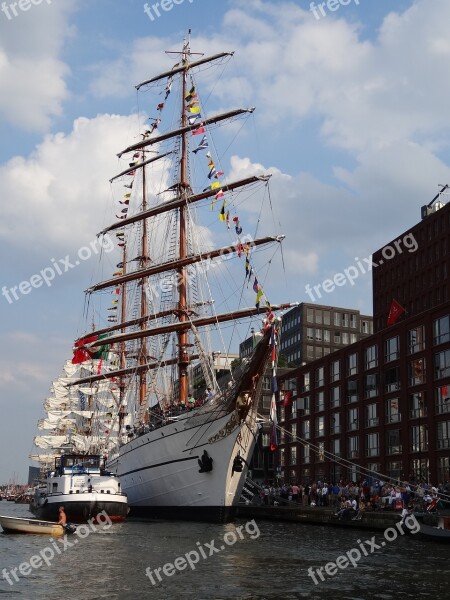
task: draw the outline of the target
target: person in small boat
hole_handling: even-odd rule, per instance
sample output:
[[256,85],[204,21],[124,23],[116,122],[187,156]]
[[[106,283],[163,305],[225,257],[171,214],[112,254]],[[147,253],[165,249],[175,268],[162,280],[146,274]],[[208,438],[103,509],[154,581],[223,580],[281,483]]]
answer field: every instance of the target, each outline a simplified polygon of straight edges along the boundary
[[61,506],[59,508],[59,519],[58,524],[64,526],[67,524],[67,517],[65,513],[64,508],[65,507]]

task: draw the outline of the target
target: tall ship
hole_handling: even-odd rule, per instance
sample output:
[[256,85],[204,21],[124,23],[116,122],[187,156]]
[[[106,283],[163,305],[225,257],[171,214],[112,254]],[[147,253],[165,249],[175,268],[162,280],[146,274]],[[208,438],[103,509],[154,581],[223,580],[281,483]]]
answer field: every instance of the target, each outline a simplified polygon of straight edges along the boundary
[[92,357],[81,366],[67,360],[59,378],[53,381],[49,395],[44,402],[45,417],[38,422],[39,435],[33,439],[36,449],[29,457],[40,464],[40,475],[30,502],[30,511],[40,519],[52,521],[59,521],[59,508],[63,506],[69,521],[77,523],[96,520],[98,513],[107,514],[112,522],[124,521],[128,513],[127,495],[122,491],[119,478],[106,468],[106,456],[110,449],[117,447],[118,429],[118,390],[113,381],[99,382],[91,386],[68,386],[76,377],[110,370],[116,358],[113,352],[101,352],[99,358]]
[[[98,235],[115,236],[120,254],[116,273],[86,290],[89,307],[97,300],[112,301],[113,323],[80,336],[74,346],[74,364],[82,364],[101,347],[114,348],[119,360],[118,369],[78,378],[69,385],[88,386],[114,379],[120,392],[119,434],[117,446],[108,453],[107,469],[119,476],[133,516],[222,521],[230,520],[240,496],[259,429],[258,413],[264,378],[267,374],[275,387],[281,313],[295,304],[271,304],[266,293],[267,273],[284,237],[280,234],[250,235],[244,225],[244,202],[251,203],[250,214],[271,212],[270,174],[260,173],[229,179],[225,168],[226,152],[220,153],[213,132],[228,146],[229,137],[221,137],[220,125],[230,125],[233,138],[255,108],[234,109],[214,116],[205,116],[209,96],[214,85],[211,68],[221,69],[233,53],[224,52],[208,57],[191,52],[189,37],[179,52],[168,52],[177,62],[171,69],[136,85],[139,105],[145,102],[148,119],[140,118],[141,131],[139,139],[119,152],[119,173],[110,180],[113,197],[119,201],[117,219]],[[219,381],[211,365],[217,343],[226,351],[252,317],[259,320],[252,357],[234,363],[227,380]],[[202,97],[196,78],[204,79],[207,93]],[[261,216],[252,223],[258,231],[262,225]],[[195,367],[202,374],[196,381],[192,376]]]

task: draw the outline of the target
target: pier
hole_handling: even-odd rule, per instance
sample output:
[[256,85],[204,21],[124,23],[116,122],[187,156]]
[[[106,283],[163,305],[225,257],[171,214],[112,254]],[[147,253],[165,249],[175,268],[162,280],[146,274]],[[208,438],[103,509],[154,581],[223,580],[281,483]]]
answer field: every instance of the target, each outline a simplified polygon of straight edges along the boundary
[[355,519],[339,519],[336,515],[336,509],[319,507],[275,506],[244,504],[239,504],[237,511],[237,517],[246,519],[284,521],[308,524],[323,525],[341,527],[377,530],[384,530],[389,527],[391,527],[400,520],[400,514],[395,512],[388,511],[360,512]]

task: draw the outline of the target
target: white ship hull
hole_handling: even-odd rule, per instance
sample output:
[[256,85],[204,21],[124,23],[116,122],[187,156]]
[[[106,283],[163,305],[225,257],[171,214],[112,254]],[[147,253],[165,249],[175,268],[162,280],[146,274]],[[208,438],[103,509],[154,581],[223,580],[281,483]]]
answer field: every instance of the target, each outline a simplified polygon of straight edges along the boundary
[[[108,468],[120,476],[123,491],[127,494],[132,516],[149,517],[158,517],[202,520],[223,522],[231,518],[244,484],[248,463],[254,448],[258,427],[256,423],[256,411],[250,410],[244,422],[240,423],[236,411],[219,416],[212,406],[207,413],[204,408],[187,413],[178,421],[136,438],[121,448],[119,455],[108,464]],[[212,460],[212,471],[201,473],[199,463],[205,451]],[[244,459],[242,472],[233,471],[233,464],[237,455]]]

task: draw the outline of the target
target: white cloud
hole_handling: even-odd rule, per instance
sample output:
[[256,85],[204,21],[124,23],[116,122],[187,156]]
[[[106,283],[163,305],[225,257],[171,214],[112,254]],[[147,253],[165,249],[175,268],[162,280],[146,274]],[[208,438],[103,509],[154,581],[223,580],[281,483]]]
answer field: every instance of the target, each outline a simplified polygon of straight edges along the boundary
[[[450,100],[450,84],[442,74],[446,72],[449,53],[447,23],[450,18],[450,4],[445,0],[435,0],[430,10],[430,0],[416,0],[410,8],[401,14],[393,12],[386,16],[375,41],[363,39],[363,29],[359,24],[347,22],[343,11],[317,21],[310,12],[288,2],[275,4],[258,0],[250,2],[237,0],[213,35],[192,37],[191,47],[195,50],[207,49],[208,55],[228,48],[236,51],[235,63],[227,71],[225,80],[209,72],[205,74],[211,92],[220,103],[244,100],[255,102],[266,126],[276,123],[296,127],[296,120],[319,119],[323,138],[326,142],[348,150],[356,156],[370,148],[380,149],[399,140],[421,138],[421,143],[432,143],[442,128],[448,129],[448,107]],[[175,41],[153,37],[135,41],[119,60],[97,66],[99,76],[92,88],[100,95],[125,94],[129,86],[147,77],[150,64],[153,71],[169,69],[174,60],[161,62],[161,46],[173,47]]]
[[[130,131],[137,131],[138,123],[136,116],[100,115],[93,119],[80,118],[75,121],[72,131],[66,135],[62,133],[46,136],[44,140],[28,158],[16,157],[0,168],[0,185],[5,195],[10,201],[4,205],[3,219],[0,225],[0,240],[19,251],[26,244],[28,262],[46,259],[45,266],[53,255],[63,256],[94,240],[98,231],[104,227],[107,219],[115,220],[114,214],[118,209],[117,201],[113,202],[109,179],[123,169],[123,162],[119,163],[113,152],[123,149],[130,142]],[[105,213],[106,206],[110,211]]]
[[44,3],[35,6],[31,5],[31,10],[25,12],[17,9],[17,17],[10,12],[11,19],[7,20],[5,13],[0,13],[0,114],[7,122],[28,130],[46,131],[53,118],[61,115],[63,102],[68,98],[66,79],[70,72],[68,66],[58,58],[64,41],[74,32],[67,23],[67,17],[73,9],[73,0],[65,0],[64,2]]

